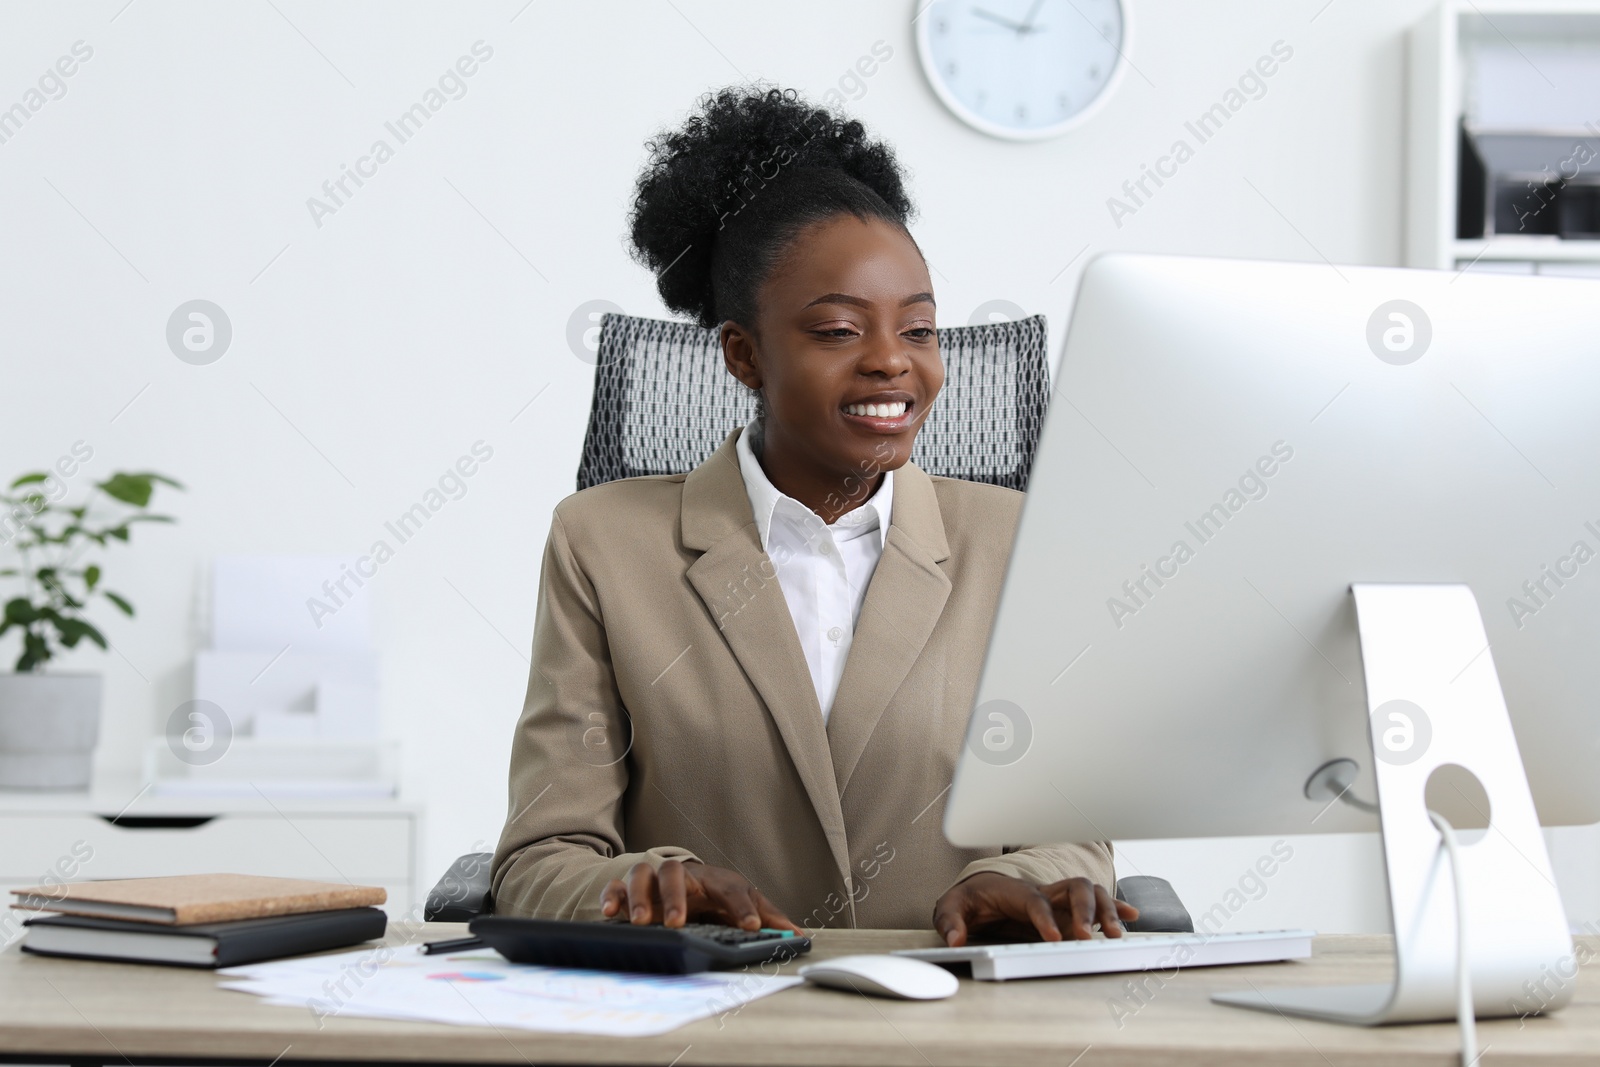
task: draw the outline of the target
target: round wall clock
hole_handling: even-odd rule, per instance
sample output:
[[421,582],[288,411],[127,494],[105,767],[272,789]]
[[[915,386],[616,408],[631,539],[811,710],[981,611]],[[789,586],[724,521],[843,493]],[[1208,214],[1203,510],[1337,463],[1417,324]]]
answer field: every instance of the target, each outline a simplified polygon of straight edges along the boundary
[[987,135],[1016,140],[1033,140],[1059,135],[1086,120],[1108,97],[1125,64],[1128,28],[1121,0],[916,0],[915,27],[921,64],[937,96],[959,118]]

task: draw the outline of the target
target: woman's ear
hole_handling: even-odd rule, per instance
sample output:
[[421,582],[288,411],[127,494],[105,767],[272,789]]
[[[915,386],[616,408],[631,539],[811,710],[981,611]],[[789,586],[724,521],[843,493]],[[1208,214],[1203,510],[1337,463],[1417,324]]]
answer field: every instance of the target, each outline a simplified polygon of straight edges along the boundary
[[720,340],[726,368],[735,378],[752,390],[761,390],[763,379],[758,362],[756,341],[753,332],[730,320],[723,323],[720,330]]

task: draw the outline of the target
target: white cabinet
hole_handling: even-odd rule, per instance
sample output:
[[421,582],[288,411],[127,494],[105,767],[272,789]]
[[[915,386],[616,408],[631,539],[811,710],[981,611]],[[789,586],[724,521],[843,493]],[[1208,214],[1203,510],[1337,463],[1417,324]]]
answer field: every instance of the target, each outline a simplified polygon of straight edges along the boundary
[[308,798],[151,798],[134,783],[125,788],[113,782],[86,794],[0,793],[0,893],[42,883],[215,872],[269,875],[381,886],[389,893],[385,910],[398,919],[420,905],[418,874],[420,808],[395,800],[315,800]]

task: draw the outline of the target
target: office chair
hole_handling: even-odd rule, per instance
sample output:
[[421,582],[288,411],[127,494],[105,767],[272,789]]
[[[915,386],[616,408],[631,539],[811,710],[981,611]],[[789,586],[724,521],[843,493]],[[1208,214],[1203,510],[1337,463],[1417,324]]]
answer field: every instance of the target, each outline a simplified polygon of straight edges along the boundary
[[[705,461],[733,428],[745,425],[755,413],[755,396],[725,370],[717,331],[686,323],[607,313],[601,320],[593,402],[577,477],[578,490],[625,477],[688,472]],[[913,442],[912,461],[929,474],[1026,490],[1049,395],[1046,321],[1038,314],[1018,321],[938,329],[940,351],[945,367],[945,384]],[[464,921],[492,910],[490,887],[491,852],[460,856],[429,894],[424,917],[430,921]],[[1149,875],[1119,879],[1116,895],[1140,909],[1141,918],[1128,928],[1139,931],[1192,932],[1190,915],[1165,880]]]
[[[576,482],[579,490],[620,478],[690,471],[706,459],[733,428],[747,424],[755,410],[754,396],[725,369],[717,332],[689,323],[607,314],[602,318],[593,406]],[[1038,441],[1049,392],[1045,317],[1035,316],[1014,322],[942,329],[937,331],[947,380],[916,438],[911,460],[930,474],[1025,489]]]

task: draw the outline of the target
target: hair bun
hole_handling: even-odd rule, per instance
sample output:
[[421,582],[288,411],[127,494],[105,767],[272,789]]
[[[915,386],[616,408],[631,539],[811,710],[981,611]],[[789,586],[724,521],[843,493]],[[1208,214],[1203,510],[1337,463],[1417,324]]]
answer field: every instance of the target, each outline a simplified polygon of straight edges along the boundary
[[875,194],[902,227],[913,210],[896,160],[887,144],[869,139],[862,123],[805,102],[794,89],[729,87],[701,98],[698,109],[679,129],[662,132],[647,143],[649,158],[637,182],[629,223],[634,258],[656,274],[659,294],[667,307],[708,327],[718,324],[712,251],[719,233],[766,187],[792,172],[825,170],[842,173]]

